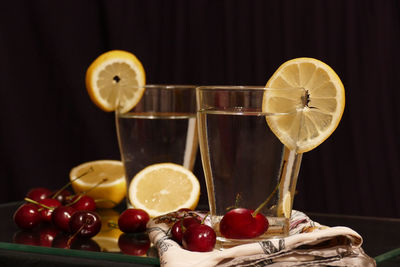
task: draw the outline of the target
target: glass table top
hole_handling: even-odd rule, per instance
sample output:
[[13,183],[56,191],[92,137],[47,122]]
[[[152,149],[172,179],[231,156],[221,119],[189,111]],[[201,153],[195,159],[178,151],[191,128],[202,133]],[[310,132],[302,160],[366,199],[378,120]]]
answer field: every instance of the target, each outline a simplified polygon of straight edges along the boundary
[[[14,212],[22,202],[0,204],[0,215],[2,219],[0,226],[0,266],[29,266],[39,262],[43,264],[57,263],[57,266],[102,266],[158,266],[159,262],[156,249],[143,236],[137,235],[131,236],[128,243],[128,247],[118,243],[118,236],[104,239],[94,238],[80,242],[70,249],[61,248],[66,236],[61,233],[54,233],[54,228],[41,226],[33,231],[21,231],[14,223],[12,217]],[[362,247],[367,254],[375,259],[379,266],[400,266],[400,219],[364,217],[307,213],[313,220],[328,226],[347,226],[358,232],[364,239]],[[48,233],[53,233],[53,241],[46,239]],[[123,209],[111,210],[117,212]]]
[[[70,249],[63,248],[67,240],[66,235],[56,229],[50,224],[43,224],[30,231],[24,230],[20,230],[15,224],[12,217],[17,208],[23,203],[21,201],[12,203],[0,204],[0,216],[3,220],[0,224],[0,266],[3,259],[9,256],[11,262],[13,257],[26,257],[27,259],[31,256],[33,262],[38,258],[52,262],[57,261],[63,262],[70,266],[73,259],[76,259],[78,265],[82,265],[82,261],[85,261],[85,265],[102,266],[110,266],[110,261],[115,266],[132,266],[153,265],[158,266],[159,262],[156,249],[150,244],[149,240],[140,235],[129,235],[131,238],[126,238],[124,243],[118,244],[118,238],[120,233],[111,237],[108,235],[97,235],[106,237],[104,238],[95,237],[91,239],[81,239],[77,242],[73,242]],[[110,210],[114,214],[118,214],[118,210]],[[45,255],[52,256],[45,259]],[[7,266],[11,265],[9,261]]]
[[367,217],[361,216],[337,215],[328,214],[306,213],[310,218],[324,225],[331,226],[346,226],[358,232],[363,238],[363,242],[362,247],[366,254],[375,259],[379,267],[400,266],[400,219],[396,218]]

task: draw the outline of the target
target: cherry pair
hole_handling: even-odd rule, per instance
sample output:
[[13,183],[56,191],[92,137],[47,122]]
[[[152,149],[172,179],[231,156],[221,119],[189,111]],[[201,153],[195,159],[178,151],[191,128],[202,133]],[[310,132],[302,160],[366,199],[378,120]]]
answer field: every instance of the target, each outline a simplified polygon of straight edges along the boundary
[[215,232],[211,227],[207,225],[197,216],[192,216],[195,214],[190,211],[181,210],[182,213],[189,215],[181,218],[176,221],[171,228],[171,236],[173,240],[174,240],[184,248],[191,251],[204,252],[212,251],[215,245],[216,241],[216,236]]

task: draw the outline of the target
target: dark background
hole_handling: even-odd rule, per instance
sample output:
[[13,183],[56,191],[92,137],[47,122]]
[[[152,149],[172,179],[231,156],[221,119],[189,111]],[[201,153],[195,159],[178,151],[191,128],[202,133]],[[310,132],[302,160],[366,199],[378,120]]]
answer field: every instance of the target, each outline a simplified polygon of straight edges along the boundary
[[[299,177],[295,208],[305,211],[392,217],[400,217],[400,140],[400,74],[398,66],[400,59],[400,6],[397,0],[301,0],[254,1],[250,0],[146,1],[24,1],[15,0],[1,2],[0,14],[0,203],[21,200],[29,188],[40,186],[56,189],[67,183],[69,170],[80,163],[98,159],[120,159],[112,114],[101,111],[89,100],[84,83],[85,70],[99,54],[112,49],[120,49],[132,52],[139,58],[145,67],[148,83],[264,85],[273,72],[285,61],[297,57],[312,57],[322,60],[333,68],[341,78],[346,90],[346,108],[340,125],[331,137],[316,149],[304,155]],[[198,156],[195,173],[204,184],[201,163]],[[204,186],[201,203],[206,203]]]

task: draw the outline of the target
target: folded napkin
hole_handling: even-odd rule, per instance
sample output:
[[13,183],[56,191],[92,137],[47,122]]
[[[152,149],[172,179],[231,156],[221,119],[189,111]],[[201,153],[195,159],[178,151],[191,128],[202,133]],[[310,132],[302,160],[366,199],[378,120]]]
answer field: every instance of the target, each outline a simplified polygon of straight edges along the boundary
[[[241,245],[226,249],[220,250],[215,249],[210,252],[194,252],[183,249],[180,245],[171,239],[169,229],[177,218],[184,216],[182,212],[176,212],[152,219],[146,226],[152,243],[157,247],[161,266],[166,267],[171,266],[175,267],[186,266],[264,266],[376,266],[375,261],[363,252],[362,247],[362,238],[358,233],[347,227],[327,227],[313,221],[303,213],[294,210],[291,217],[289,235],[283,238],[274,238],[259,242]],[[197,216],[204,217],[205,213],[195,212]],[[205,223],[210,225],[210,220],[206,216]]]

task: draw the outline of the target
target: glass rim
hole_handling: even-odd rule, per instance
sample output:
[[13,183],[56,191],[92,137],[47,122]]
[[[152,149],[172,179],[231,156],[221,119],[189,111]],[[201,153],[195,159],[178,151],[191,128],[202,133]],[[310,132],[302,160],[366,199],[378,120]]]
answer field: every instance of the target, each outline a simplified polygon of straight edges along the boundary
[[198,85],[190,84],[146,84],[142,86],[136,86],[133,88],[139,88],[154,89],[158,88],[163,89],[194,89],[198,87]]
[[255,91],[259,90],[264,91],[285,90],[306,90],[302,87],[298,87],[278,88],[271,87],[252,85],[208,85],[204,86],[200,86],[196,87],[196,90],[201,91],[211,91],[215,90],[226,91]]

